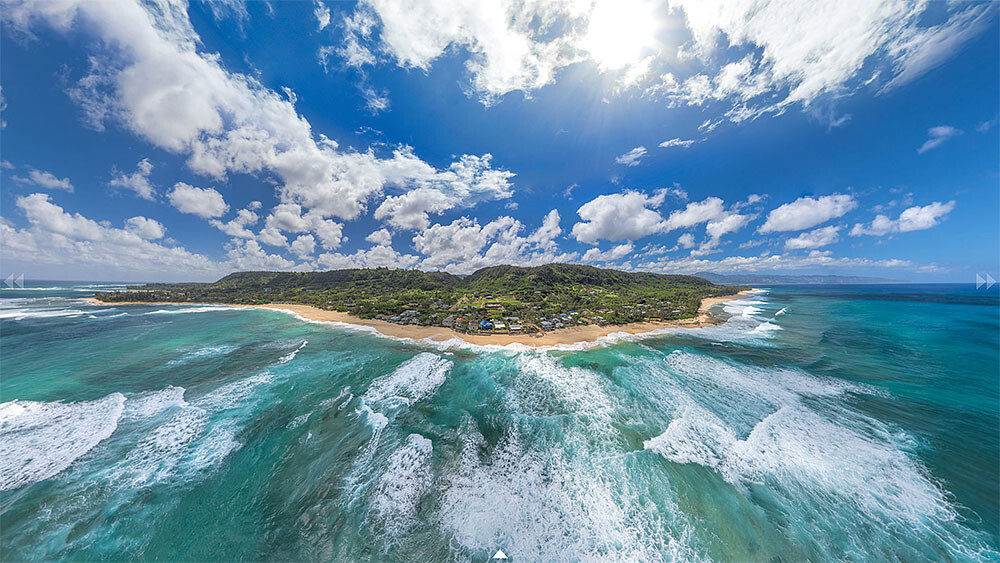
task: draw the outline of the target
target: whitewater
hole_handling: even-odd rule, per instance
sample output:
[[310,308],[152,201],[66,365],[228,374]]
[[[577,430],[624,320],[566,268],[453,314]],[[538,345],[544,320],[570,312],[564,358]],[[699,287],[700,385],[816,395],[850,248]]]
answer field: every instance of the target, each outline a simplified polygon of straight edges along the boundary
[[621,335],[584,345],[539,349],[386,339],[363,329],[311,322],[277,311],[193,306],[88,304],[80,299],[103,285],[62,282],[0,292],[0,550],[6,559],[487,561],[499,548],[516,561],[657,561],[998,560],[999,335],[999,296],[964,286],[775,287],[714,307],[726,322],[702,329],[666,329],[647,336]]

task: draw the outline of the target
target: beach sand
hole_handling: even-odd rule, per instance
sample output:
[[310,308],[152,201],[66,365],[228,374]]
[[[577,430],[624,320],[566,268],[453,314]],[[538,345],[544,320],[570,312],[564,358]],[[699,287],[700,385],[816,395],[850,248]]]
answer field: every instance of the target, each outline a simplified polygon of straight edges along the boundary
[[[578,326],[557,329],[540,334],[463,334],[445,327],[431,326],[400,325],[376,319],[362,319],[346,313],[321,309],[307,305],[276,303],[257,305],[229,305],[225,306],[288,311],[311,321],[334,322],[373,328],[383,335],[418,340],[446,341],[457,338],[474,345],[505,345],[517,343],[529,346],[548,346],[573,344],[596,341],[598,338],[618,333],[641,334],[668,328],[696,328],[716,325],[724,320],[708,313],[709,308],[716,304],[746,297],[752,290],[746,290],[737,294],[703,299],[697,317],[673,321],[633,323],[622,325],[612,325],[598,326],[594,325]],[[222,305],[217,303],[165,302],[103,302],[93,298],[84,298],[88,302],[105,305]]]

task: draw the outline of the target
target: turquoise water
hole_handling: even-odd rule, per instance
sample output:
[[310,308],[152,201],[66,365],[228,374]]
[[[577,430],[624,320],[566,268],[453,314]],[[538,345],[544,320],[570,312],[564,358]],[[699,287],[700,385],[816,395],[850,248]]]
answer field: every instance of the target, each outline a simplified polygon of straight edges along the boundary
[[758,561],[847,560],[998,560],[1000,310],[997,293],[966,286],[779,287],[714,309],[730,319],[721,326],[606,342],[589,348],[534,351],[432,345],[391,340],[343,327],[312,323],[279,312],[191,306],[106,306],[77,302],[95,288],[52,284],[45,288],[1,291],[0,308],[0,551],[4,560],[120,560],[485,561],[499,548],[514,560],[722,560]]

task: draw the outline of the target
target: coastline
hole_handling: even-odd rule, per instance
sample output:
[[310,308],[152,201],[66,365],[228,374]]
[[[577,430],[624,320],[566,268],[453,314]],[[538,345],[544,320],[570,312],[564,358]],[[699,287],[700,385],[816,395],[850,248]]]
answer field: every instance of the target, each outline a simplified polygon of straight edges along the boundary
[[467,334],[454,331],[446,327],[430,326],[400,325],[376,319],[362,319],[346,313],[321,309],[309,305],[277,303],[253,305],[183,302],[104,302],[92,297],[82,299],[88,303],[105,305],[216,305],[230,307],[276,310],[290,313],[309,321],[324,322],[333,322],[372,328],[382,335],[397,338],[443,342],[457,338],[470,344],[486,346],[492,345],[501,346],[519,344],[534,347],[575,344],[593,342],[602,337],[622,333],[634,335],[643,334],[669,328],[700,328],[720,324],[722,320],[708,313],[709,308],[717,304],[744,298],[757,289],[753,288],[732,295],[703,298],[696,317],[672,321],[632,323],[621,325],[585,325],[552,330],[540,335],[526,334]]

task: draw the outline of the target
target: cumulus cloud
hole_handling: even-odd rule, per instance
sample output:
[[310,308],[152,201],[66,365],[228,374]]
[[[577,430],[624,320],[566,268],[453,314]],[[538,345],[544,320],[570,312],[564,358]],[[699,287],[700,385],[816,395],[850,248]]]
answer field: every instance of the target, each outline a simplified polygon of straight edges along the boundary
[[[701,224],[705,224],[707,238],[695,253],[707,253],[716,249],[724,235],[737,231],[749,223],[755,216],[739,213],[738,209],[745,207],[748,203],[740,203],[727,210],[722,199],[715,197],[709,197],[699,202],[689,202],[684,208],[673,211],[666,220],[665,231],[690,228]],[[678,245],[687,248],[693,247],[693,234],[690,238],[684,238],[683,243],[679,241]]]
[[223,198],[222,194],[212,188],[200,188],[178,181],[168,195],[168,199],[173,206],[181,212],[195,215],[207,219],[222,216],[229,208]]
[[521,222],[511,217],[500,217],[482,226],[477,220],[462,217],[449,224],[436,224],[413,237],[414,248],[426,257],[419,263],[422,269],[440,269],[459,274],[468,273],[484,267],[501,264],[532,266],[555,262],[565,262],[578,257],[577,253],[560,253],[555,239],[561,232],[558,212],[554,210],[546,215],[540,227],[526,236],[520,234],[526,229]]
[[390,246],[392,241],[392,234],[385,228],[372,232],[364,239],[376,245],[386,246]]
[[616,158],[616,163],[628,166],[635,166],[639,164],[641,159],[647,152],[646,148],[642,146],[634,148],[627,152]]
[[602,239],[611,241],[636,240],[665,229],[666,224],[659,212],[655,211],[663,202],[667,192],[660,191],[651,196],[635,191],[628,191],[617,194],[602,195],[580,207],[577,212],[582,221],[573,225],[572,234],[578,241],[593,244]]
[[311,268],[304,264],[298,264],[279,255],[267,253],[256,240],[248,239],[232,239],[227,246],[228,250],[227,255],[228,261],[227,265],[231,271],[273,270],[307,270]]
[[155,200],[155,190],[149,180],[153,167],[148,158],[144,158],[137,164],[135,172],[128,174],[116,168],[112,169],[112,178],[107,185],[127,189],[134,192],[140,197],[147,200]]
[[255,211],[261,208],[261,203],[258,201],[254,201],[249,204],[247,208],[239,210],[234,218],[227,222],[225,222],[215,219],[208,221],[214,226],[231,237],[248,239],[255,238],[253,232],[248,229],[249,226],[258,223],[259,217]]
[[840,226],[827,226],[803,233],[795,237],[786,240],[784,246],[786,250],[814,249],[829,245],[837,242]]
[[12,176],[13,180],[22,184],[35,186],[48,189],[54,189],[65,190],[70,192],[74,192],[74,187],[68,178],[59,178],[51,172],[30,168],[27,177],[17,176]]
[[417,230],[426,228],[429,224],[429,216],[457,207],[469,207],[484,200],[509,198],[512,194],[510,180],[515,174],[506,170],[491,168],[491,154],[481,156],[464,155],[446,170],[438,171],[415,158],[410,151],[397,152],[393,167],[387,169],[387,182],[396,185],[402,184],[404,177],[408,185],[414,188],[400,196],[388,196],[374,212],[375,219],[384,219],[391,225],[402,230]]
[[125,229],[147,240],[154,240],[162,238],[165,235],[166,229],[161,223],[155,220],[141,216],[136,216],[126,220],[125,225]]
[[927,132],[928,138],[916,151],[920,154],[938,147],[949,139],[962,134],[962,131],[954,127],[945,125],[930,127]]
[[402,254],[385,245],[377,245],[367,250],[359,250],[352,254],[330,253],[325,253],[318,256],[317,260],[319,264],[331,269],[364,268],[371,268],[384,267],[396,269],[406,269],[414,267],[419,262],[420,257],[410,254]]
[[857,207],[857,202],[851,194],[833,194],[816,198],[806,196],[780,206],[769,213],[765,222],[757,231],[762,233],[805,230],[823,223],[831,219],[840,217]]
[[[282,94],[268,88],[253,76],[229,72],[222,66],[219,54],[198,52],[202,44],[187,15],[187,1],[169,0],[152,4],[126,1],[116,3],[69,0],[56,4],[15,1],[7,5],[0,16],[13,29],[26,33],[43,22],[62,34],[83,31],[97,37],[108,48],[91,58],[91,71],[69,89],[72,98],[82,107],[89,123],[99,129],[111,120],[162,149],[187,156],[187,166],[194,172],[223,182],[231,173],[271,175],[279,181],[277,193],[281,203],[297,204],[317,217],[353,220],[366,210],[371,199],[383,196],[386,187],[403,193],[415,188],[437,188],[458,205],[469,205],[468,197],[507,197],[511,172],[489,169],[489,156],[465,156],[441,172],[416,157],[409,147],[398,147],[388,159],[377,156],[372,148],[365,151],[342,151],[337,143],[313,131],[308,121],[296,112],[294,93],[286,89]],[[337,223],[315,221],[311,224],[327,231],[312,234],[331,245]],[[470,168],[475,178],[468,186],[461,174]],[[276,241],[281,234],[269,230],[268,240]],[[382,213],[394,218],[391,205]],[[210,218],[222,215],[216,208]]]
[[213,279],[229,272],[229,265],[215,262],[205,256],[189,252],[181,247],[163,245],[148,239],[161,239],[164,229],[157,221],[143,217],[134,217],[128,220],[124,229],[113,228],[77,213],[69,213],[53,202],[48,194],[37,193],[17,198],[16,205],[27,217],[29,228],[17,229],[5,221],[0,221],[0,239],[2,243],[4,260],[32,264],[37,268],[48,265],[62,269],[71,268],[98,276],[120,276],[133,279],[138,271],[148,279],[153,276],[176,279],[181,271],[184,279]]
[[316,234],[325,249],[330,250],[338,248],[343,240],[343,228],[342,224],[323,218],[322,214],[313,210],[303,213],[303,207],[293,203],[282,203],[273,208],[265,223],[265,227],[258,236],[259,241],[276,246],[285,246],[287,242],[282,232],[297,233],[304,233],[311,232]]
[[615,246],[608,250],[602,252],[596,247],[588,249],[584,254],[582,258],[582,262],[603,262],[616,261],[629,255],[634,251],[634,246],[632,242],[628,242],[623,244]]
[[906,232],[929,229],[939,224],[941,220],[951,212],[956,204],[955,200],[946,203],[934,202],[925,206],[913,206],[903,211],[896,220],[882,214],[877,215],[870,224],[866,225],[859,223],[854,225],[850,232],[851,236],[869,235],[874,236],[883,236],[887,234]]
[[314,253],[316,247],[315,238],[311,235],[300,235],[290,246],[292,251],[301,258],[307,258]]

